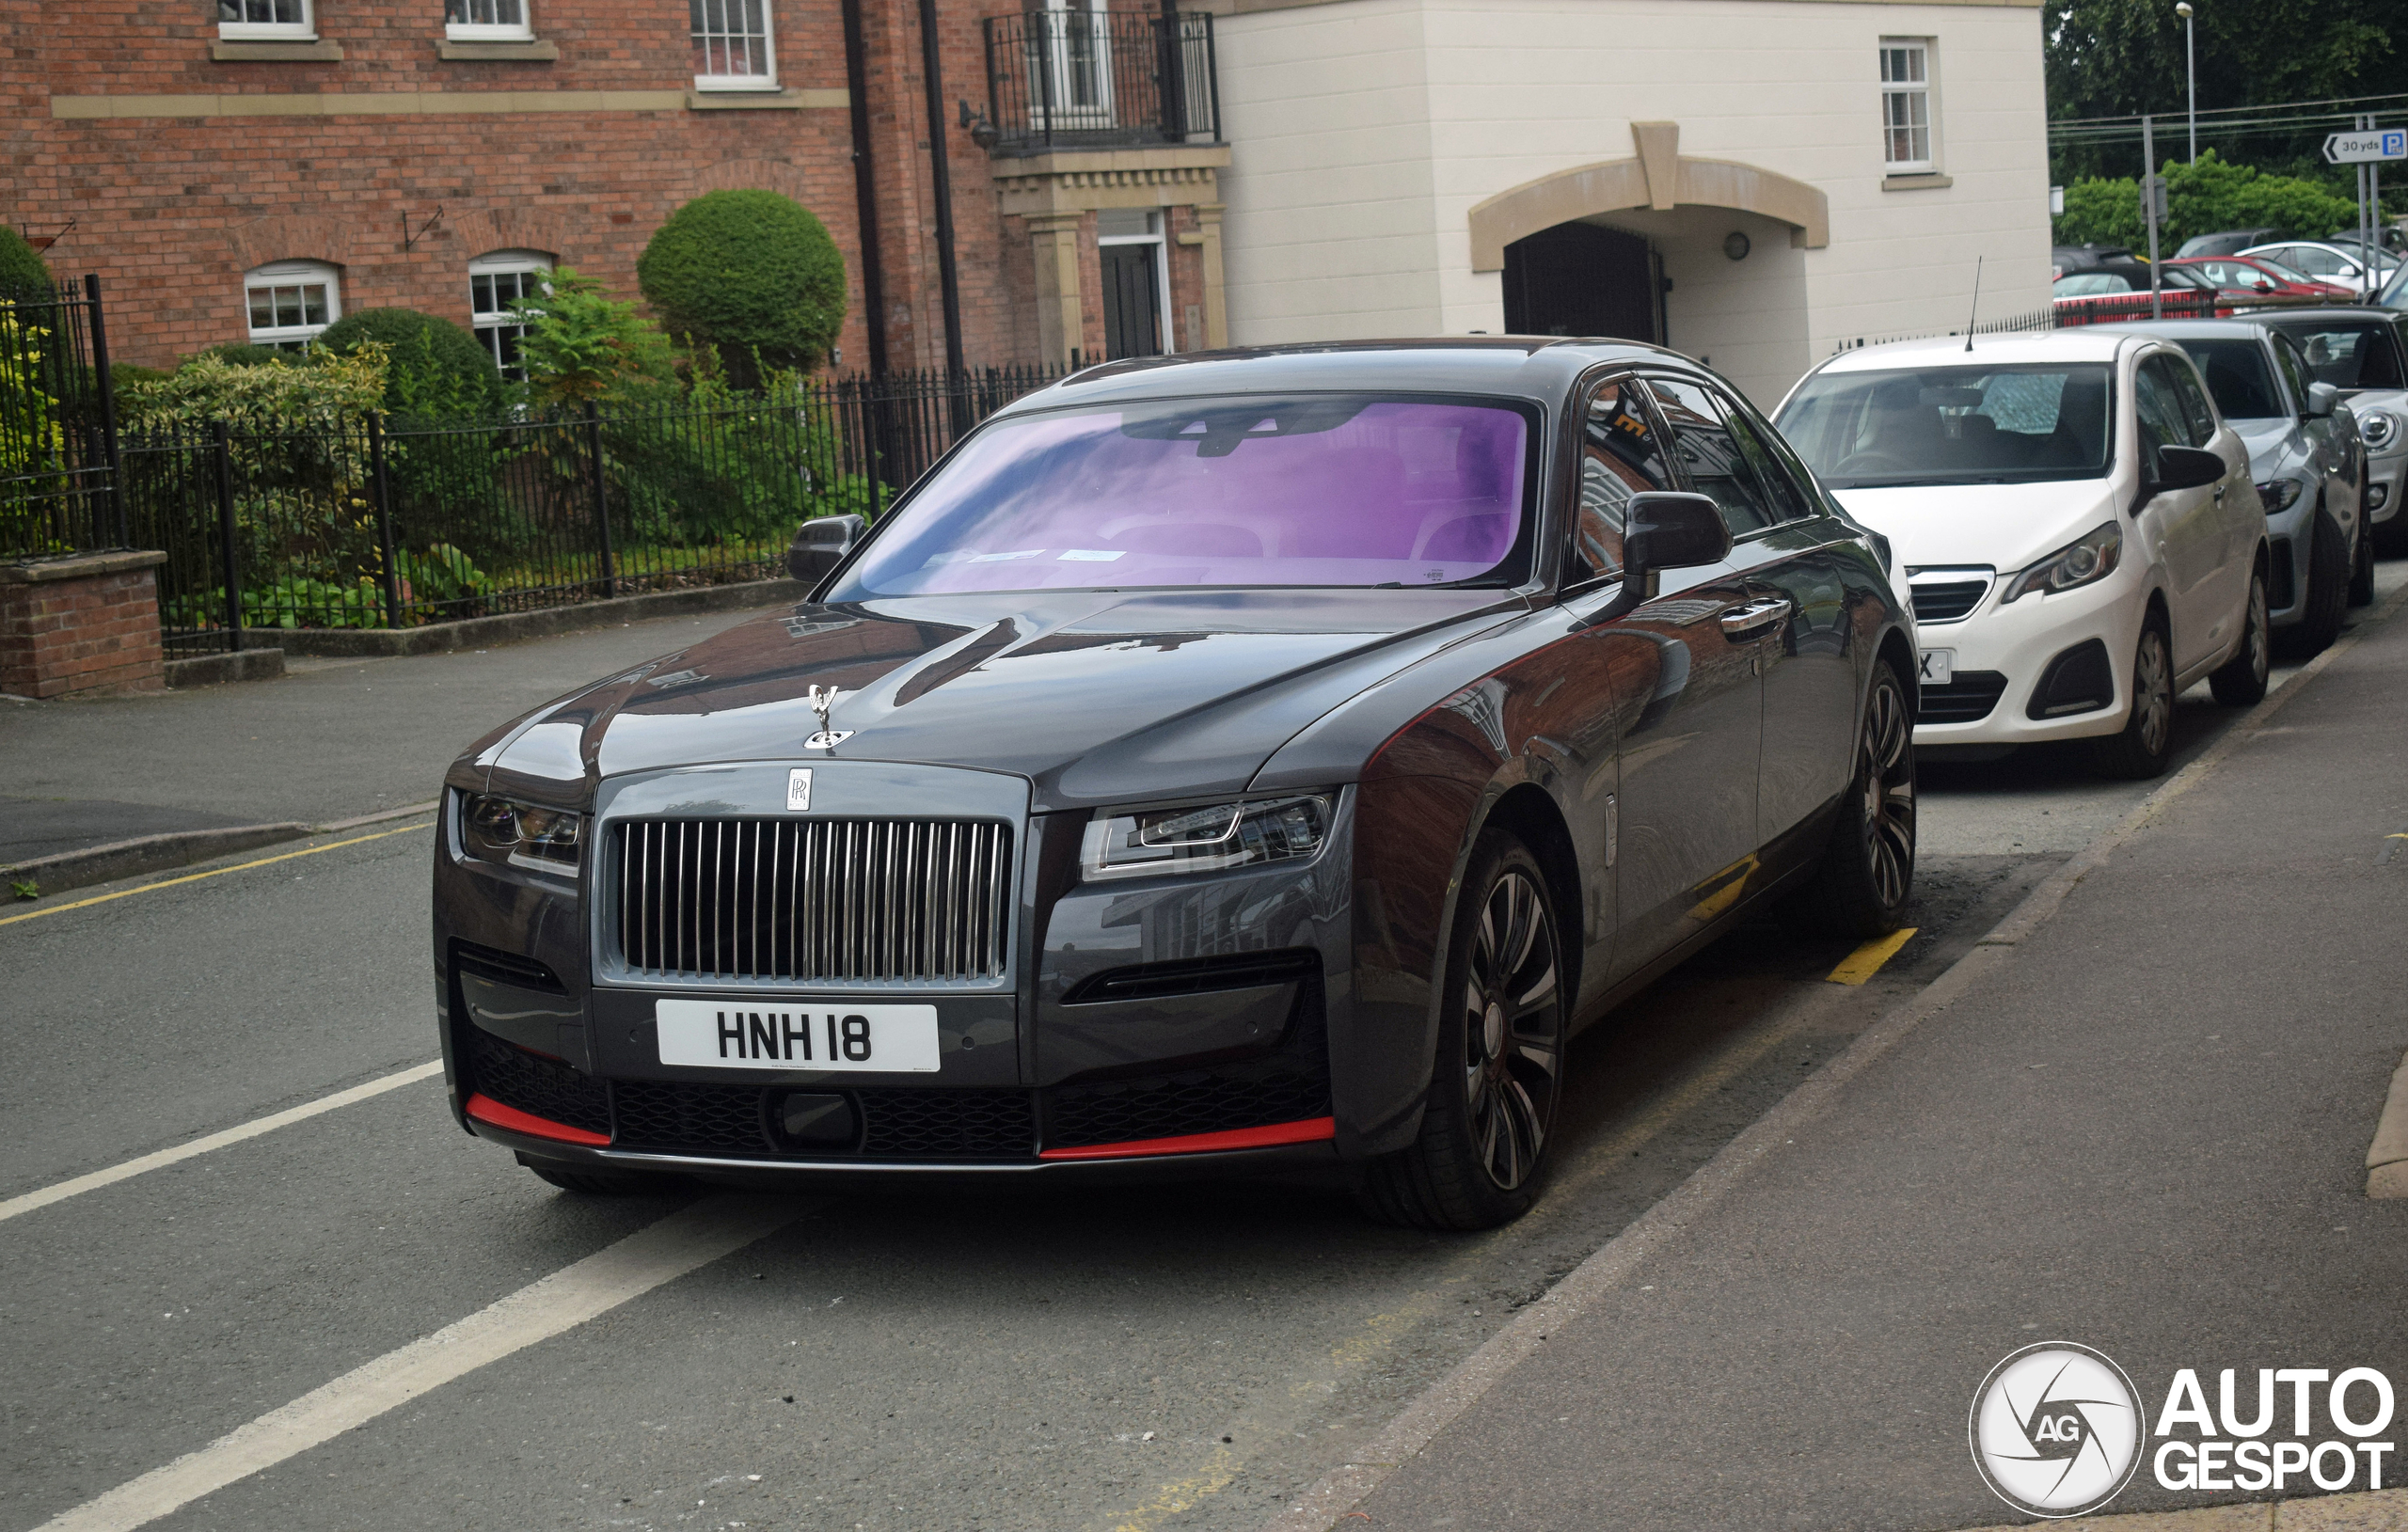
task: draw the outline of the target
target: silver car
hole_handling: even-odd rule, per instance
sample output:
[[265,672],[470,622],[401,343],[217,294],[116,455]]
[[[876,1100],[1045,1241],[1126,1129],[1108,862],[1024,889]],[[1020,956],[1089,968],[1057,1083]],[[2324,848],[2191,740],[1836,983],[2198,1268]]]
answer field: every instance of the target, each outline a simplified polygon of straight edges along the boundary
[[2268,324],[2298,344],[2315,381],[2333,384],[2353,410],[2368,459],[2364,506],[2374,535],[2375,552],[2388,556],[2408,553],[2408,516],[2402,513],[2403,498],[2408,496],[2408,333],[2402,333],[2408,315],[2383,307],[2298,309],[2255,316],[2256,322]]
[[2300,347],[2285,334],[2254,319],[2131,322],[2099,328],[2156,336],[2180,345],[2197,366],[2222,416],[2241,435],[2251,458],[2251,475],[2265,509],[2270,544],[2268,595],[2271,628],[2279,645],[2304,655],[2322,651],[2338,635],[2346,606],[2372,598],[2372,552],[2361,512],[2368,462],[2355,419],[2334,385],[2314,380]]

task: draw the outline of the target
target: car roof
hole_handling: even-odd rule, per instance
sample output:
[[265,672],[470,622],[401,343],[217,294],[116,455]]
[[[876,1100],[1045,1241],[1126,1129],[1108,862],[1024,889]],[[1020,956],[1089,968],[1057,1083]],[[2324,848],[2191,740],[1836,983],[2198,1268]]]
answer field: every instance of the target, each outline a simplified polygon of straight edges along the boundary
[[2401,317],[2398,311],[2377,306],[2356,305],[2335,305],[2291,308],[2265,313],[2258,322],[2281,325],[2336,318],[2398,320]]
[[2106,362],[2115,360],[2132,339],[2119,331],[2105,334],[2105,326],[2084,325],[2065,329],[2032,332],[2011,332],[1977,337],[1969,355],[1964,336],[1941,337],[1872,345],[1854,349],[1825,363],[1817,371],[1832,373],[1879,370],[1902,366],[1964,366],[2078,361]]
[[1502,395],[1551,403],[1599,363],[1621,361],[1666,364],[1691,373],[1704,371],[1692,359],[1646,343],[1610,339],[1500,336],[1476,336],[1311,343],[1247,348],[1121,360],[1082,370],[1007,406],[999,416],[1072,405],[1148,399],[1305,390],[1399,390]]
[[2126,320],[2088,326],[2092,329],[2131,335],[2157,335],[2165,339],[2178,340],[2186,337],[2205,339],[2254,339],[2262,337],[2263,327],[2254,320],[2185,318],[2159,320]]

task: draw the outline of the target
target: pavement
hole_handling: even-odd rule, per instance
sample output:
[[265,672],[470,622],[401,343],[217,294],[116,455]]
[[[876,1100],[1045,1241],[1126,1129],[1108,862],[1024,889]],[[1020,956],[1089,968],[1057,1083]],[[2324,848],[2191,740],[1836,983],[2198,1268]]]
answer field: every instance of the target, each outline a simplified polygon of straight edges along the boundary
[[[1861,987],[1825,982],[1848,947],[1744,927],[1578,1039],[1549,1194],[1528,1219],[1468,1240],[1368,1226],[1326,1193],[1257,1185],[1054,1193],[733,1199],[694,1193],[600,1202],[555,1193],[447,1120],[430,1061],[426,820],[407,820],[0,909],[11,1056],[0,1097],[0,1527],[688,1527],[1256,1532],[1461,1378],[1462,1370],[1636,1230],[1645,1246],[1582,1312],[1329,1520],[1370,1526],[1956,1528],[2015,1522],[1966,1460],[1963,1412],[1991,1364],[2036,1337],[2099,1346],[2159,1397],[2177,1367],[2375,1366],[2402,1377],[2397,1292],[2408,1205],[2362,1199],[2366,1145],[2408,1032],[2397,996],[2398,876],[2379,836],[2408,829],[2399,773],[2408,623],[2353,614],[2359,638],[2245,738],[2234,712],[2185,700],[2183,759],[2229,750],[2073,885],[2052,920],[2002,950],[1999,924],[2160,785],[2101,782],[2052,761],[1932,773],[1910,943]],[[20,798],[324,822],[425,800],[459,744],[513,713],[739,618],[680,619],[468,654],[319,665],[276,683],[0,712],[0,767]],[[1727,1157],[1883,1037],[1883,1050],[1726,1185]],[[1972,962],[1987,976],[1900,1034],[1896,1019]],[[2115,1508],[2177,1508],[2220,1498],[2142,1486]],[[2214,1526],[2276,1526],[2263,1506]]]

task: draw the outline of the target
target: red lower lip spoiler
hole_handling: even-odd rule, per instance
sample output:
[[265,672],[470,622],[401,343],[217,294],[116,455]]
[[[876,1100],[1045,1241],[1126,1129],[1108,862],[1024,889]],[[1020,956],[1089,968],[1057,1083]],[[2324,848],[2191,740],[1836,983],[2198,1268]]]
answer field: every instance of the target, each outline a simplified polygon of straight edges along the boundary
[[1223,1151],[1328,1141],[1335,1137],[1335,1117],[1323,1117],[1263,1127],[1098,1145],[1046,1149],[1038,1158],[1046,1161],[1070,1161],[1149,1157]]
[[464,1106],[467,1116],[513,1132],[587,1146],[602,1146],[610,1144],[610,1136],[554,1122],[515,1109],[481,1095],[471,1095]]

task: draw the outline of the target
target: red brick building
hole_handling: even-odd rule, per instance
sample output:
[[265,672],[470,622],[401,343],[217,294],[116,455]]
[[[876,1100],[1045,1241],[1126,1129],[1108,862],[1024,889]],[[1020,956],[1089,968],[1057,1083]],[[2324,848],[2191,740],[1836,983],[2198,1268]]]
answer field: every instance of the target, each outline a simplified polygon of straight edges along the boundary
[[[787,194],[824,220],[846,256],[852,305],[840,342],[840,367],[943,367],[949,358],[939,179],[948,179],[959,361],[974,366],[1193,349],[1225,340],[1219,266],[1219,169],[1209,18],[1070,1],[1023,16],[1006,0],[114,0],[64,20],[32,7],[11,10],[0,74],[8,221],[51,247],[55,271],[103,276],[116,357],[155,367],[223,341],[297,340],[355,308],[407,305],[487,331],[533,271],[569,264],[634,298],[636,261],[651,232],[681,203],[713,188],[761,187]],[[923,64],[934,55],[942,91],[933,100]]]

